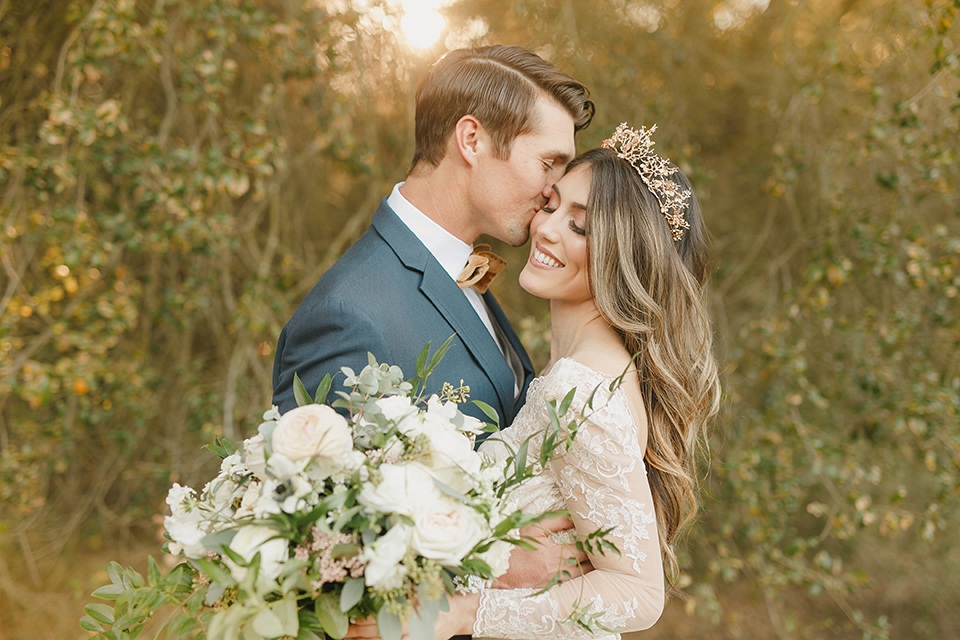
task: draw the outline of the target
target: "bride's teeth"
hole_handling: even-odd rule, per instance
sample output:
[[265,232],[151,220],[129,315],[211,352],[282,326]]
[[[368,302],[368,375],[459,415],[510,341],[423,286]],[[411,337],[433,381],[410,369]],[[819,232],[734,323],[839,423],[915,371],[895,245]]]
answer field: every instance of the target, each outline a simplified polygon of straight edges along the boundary
[[534,251],[534,258],[539,262],[548,266],[553,267],[557,267],[562,266],[558,262],[554,260],[542,252],[535,248]]

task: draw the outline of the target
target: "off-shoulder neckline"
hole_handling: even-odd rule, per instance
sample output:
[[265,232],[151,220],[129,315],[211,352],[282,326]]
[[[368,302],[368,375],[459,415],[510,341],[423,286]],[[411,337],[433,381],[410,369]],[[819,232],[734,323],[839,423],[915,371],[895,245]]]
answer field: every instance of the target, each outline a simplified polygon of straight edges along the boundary
[[605,379],[610,381],[614,380],[617,376],[613,376],[587,365],[580,361],[568,356],[565,356],[558,359],[541,377],[545,377],[552,374],[557,371],[561,362],[569,362],[581,368],[597,375]]
[[598,370],[575,359],[569,356],[559,357],[549,370],[540,376],[544,379],[550,376],[559,375],[558,373],[561,363],[571,363],[577,368],[598,377],[602,383],[606,383],[606,390],[609,394],[610,401],[617,397],[623,404],[623,408],[627,411],[635,425],[640,424],[637,419],[622,383],[611,390],[608,385],[620,376],[613,376]]

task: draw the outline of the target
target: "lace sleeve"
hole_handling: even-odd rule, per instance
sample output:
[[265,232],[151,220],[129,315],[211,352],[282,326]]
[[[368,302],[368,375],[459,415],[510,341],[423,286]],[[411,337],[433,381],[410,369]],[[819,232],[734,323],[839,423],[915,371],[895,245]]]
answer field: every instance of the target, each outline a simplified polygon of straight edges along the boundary
[[636,429],[624,396],[619,392],[594,413],[580,429],[570,450],[550,463],[553,476],[571,514],[578,536],[582,538],[601,529],[612,529],[609,539],[617,545],[620,555],[610,551],[589,558],[595,570],[582,577],[568,581],[534,597],[531,589],[483,589],[473,631],[474,637],[505,638],[513,640],[541,639],[547,635],[566,638],[594,638],[608,634],[648,629],[660,617],[664,602],[664,579],[651,492]]

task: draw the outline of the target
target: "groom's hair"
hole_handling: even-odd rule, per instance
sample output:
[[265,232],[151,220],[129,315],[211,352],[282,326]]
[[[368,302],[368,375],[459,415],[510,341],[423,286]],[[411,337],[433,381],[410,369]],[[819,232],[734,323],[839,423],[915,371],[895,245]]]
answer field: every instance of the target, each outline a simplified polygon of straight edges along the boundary
[[497,156],[504,159],[509,157],[513,140],[519,135],[532,130],[532,117],[537,99],[542,96],[553,100],[572,115],[576,132],[588,127],[594,113],[594,104],[588,98],[589,92],[583,84],[557,69],[534,53],[517,46],[494,45],[486,47],[454,50],[444,56],[430,70],[417,90],[415,128],[416,145],[411,170],[423,160],[437,167],[445,155],[447,142],[457,123],[464,115],[471,114],[480,121],[491,136]]

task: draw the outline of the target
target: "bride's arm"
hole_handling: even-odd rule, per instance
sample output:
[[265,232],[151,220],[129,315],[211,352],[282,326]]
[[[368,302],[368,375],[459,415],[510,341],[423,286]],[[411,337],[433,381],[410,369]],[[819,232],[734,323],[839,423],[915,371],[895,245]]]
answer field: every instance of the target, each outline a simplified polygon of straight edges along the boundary
[[636,429],[628,417],[615,415],[602,407],[581,427],[570,450],[562,457],[551,462],[551,469],[564,496],[580,540],[601,529],[613,529],[609,537],[621,552],[588,556],[596,571],[556,586],[545,593],[533,597],[534,589],[486,589],[481,592],[473,632],[476,637],[507,638],[514,640],[539,639],[547,635],[571,638],[590,638],[593,634],[575,621],[580,620],[602,632],[601,627],[617,633],[647,629],[660,617],[664,602],[664,577],[652,497]]

